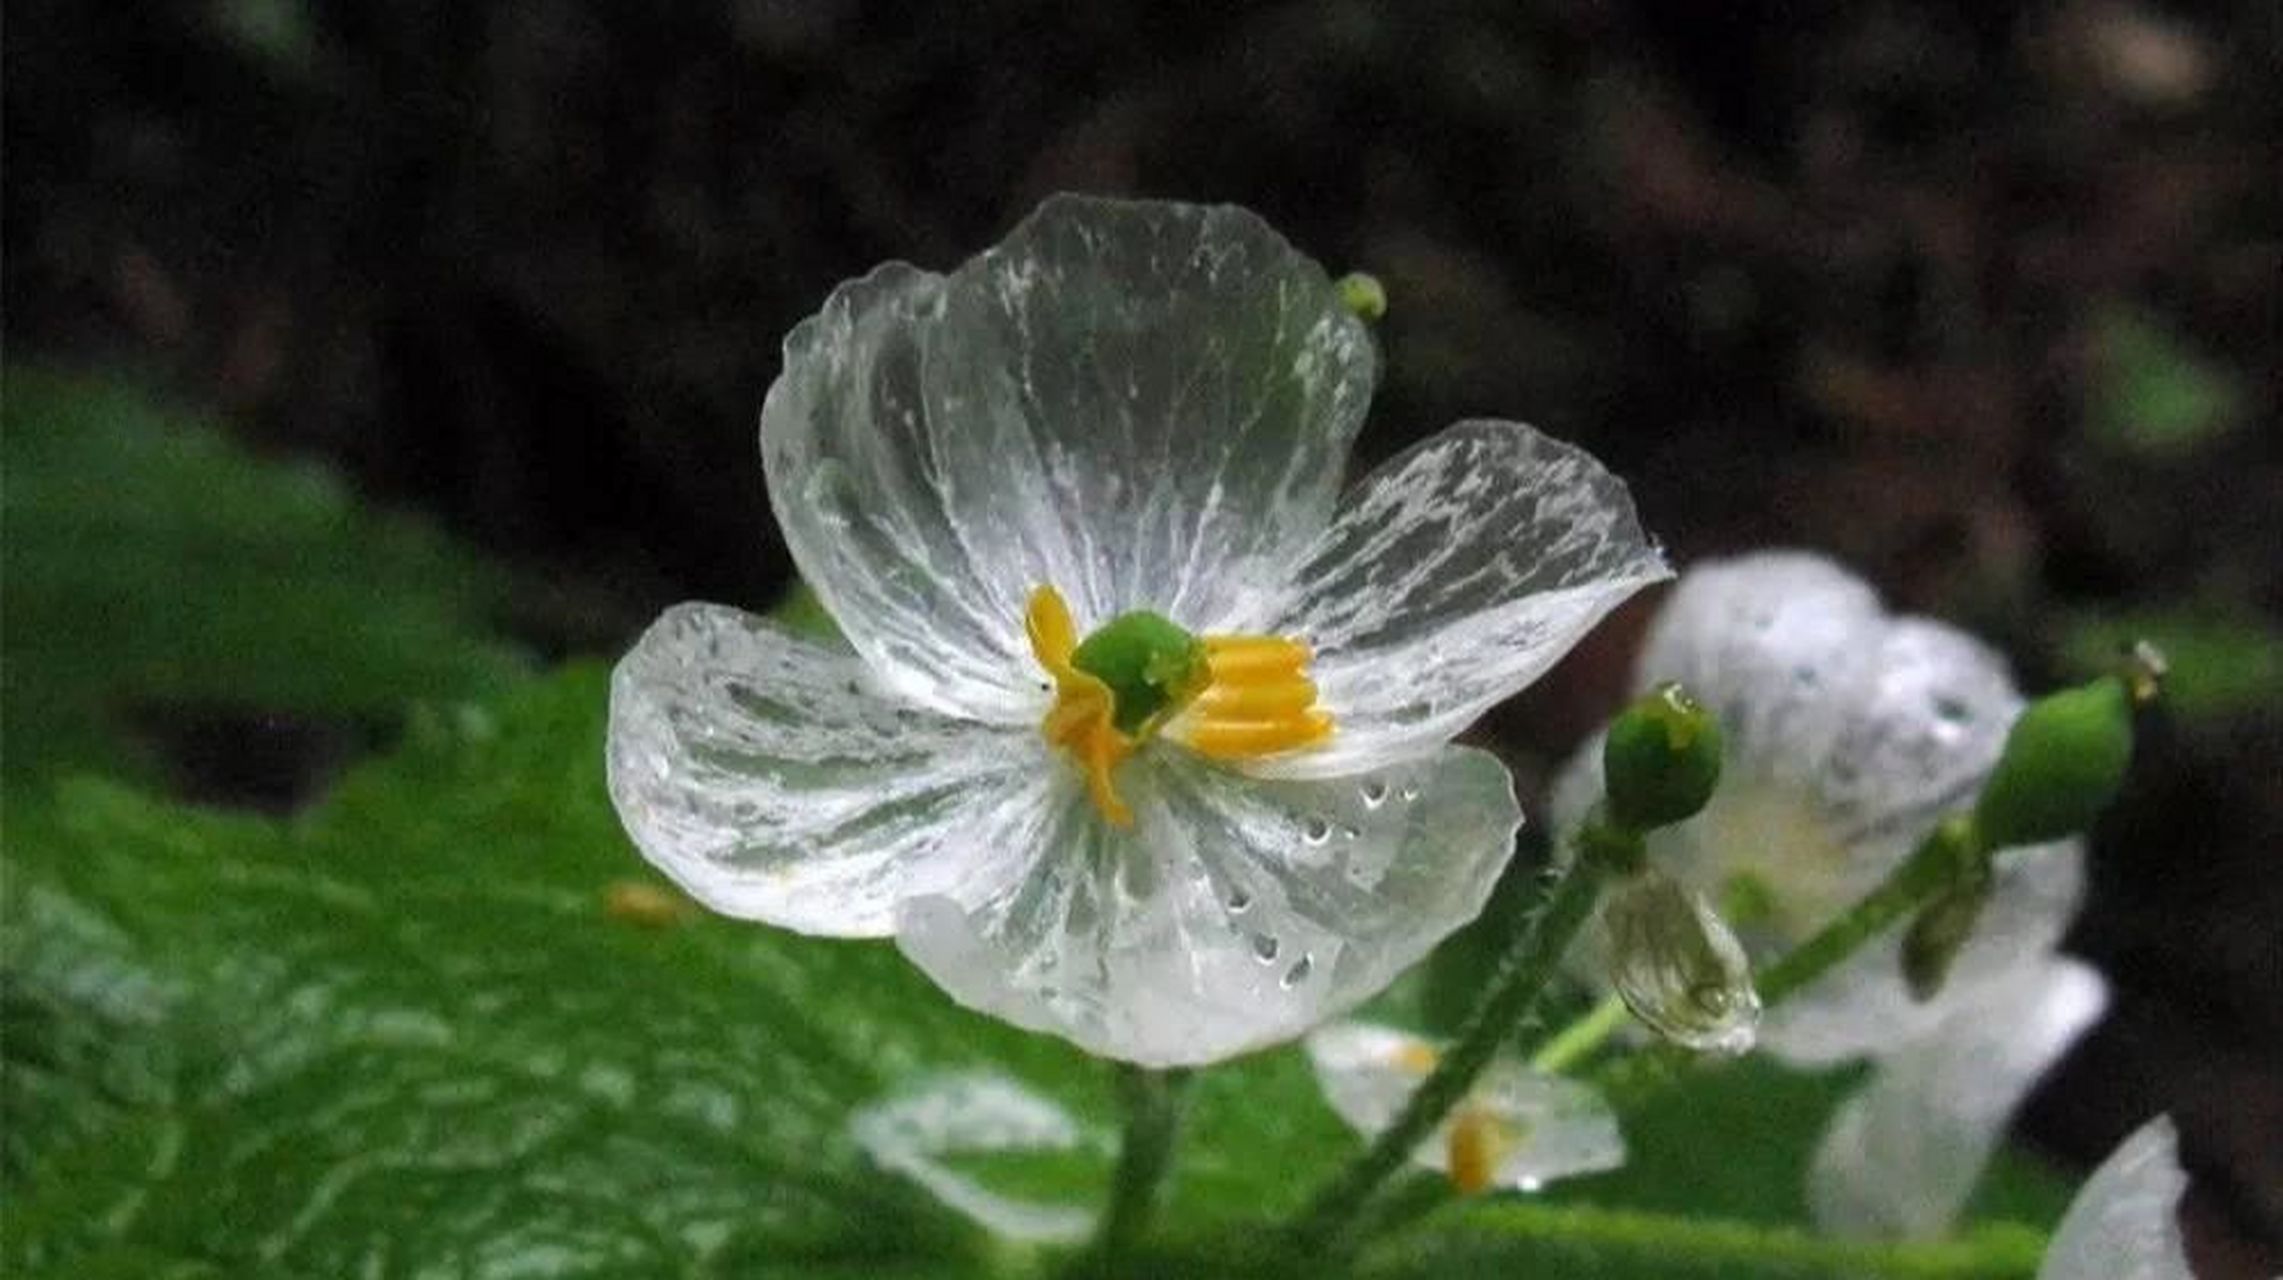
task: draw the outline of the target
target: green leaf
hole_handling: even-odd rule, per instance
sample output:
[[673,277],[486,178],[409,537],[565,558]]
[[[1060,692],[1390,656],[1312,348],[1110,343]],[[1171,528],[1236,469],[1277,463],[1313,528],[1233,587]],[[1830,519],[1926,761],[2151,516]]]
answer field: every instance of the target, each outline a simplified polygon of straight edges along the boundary
[[38,793],[23,782],[88,767],[155,780],[155,761],[138,748],[132,729],[136,715],[178,704],[362,718],[392,718],[416,698],[461,698],[501,688],[527,668],[490,630],[483,615],[503,591],[503,575],[410,520],[360,512],[339,484],[323,471],[258,460],[141,391],[105,381],[11,367],[4,381],[6,431],[0,437],[7,606],[0,621],[0,703],[9,731],[5,767],[13,801]]
[[[865,1159],[847,1136],[850,1113],[942,1070],[1001,1072],[1069,1109],[1098,1142],[1095,1160],[976,1159],[1002,1193],[1090,1206],[1101,1201],[1113,1115],[1107,1069],[1059,1043],[964,1013],[883,944],[817,940],[708,916],[664,894],[625,842],[602,787],[604,672],[581,666],[471,709],[417,716],[399,753],[354,771],[325,806],[290,821],[188,810],[109,784],[73,782],[37,839],[10,830],[5,931],[7,1229],[0,1270],[12,1275],[425,1275],[524,1277],[975,1275],[1028,1270],[1053,1256],[1001,1244]],[[1232,1275],[1276,1239],[1262,1225],[1291,1211],[1359,1145],[1322,1103],[1302,1055],[1286,1048],[1199,1075],[1155,1273]],[[1640,1117],[1629,1133],[1637,1158],[1620,1175],[1557,1187],[1559,1198],[1797,1223],[1800,1168],[1836,1088],[1750,1069],[1717,1073]],[[1480,1247],[1503,1265],[1608,1256],[1609,1274],[1659,1274],[1589,1241],[1494,1240]]]

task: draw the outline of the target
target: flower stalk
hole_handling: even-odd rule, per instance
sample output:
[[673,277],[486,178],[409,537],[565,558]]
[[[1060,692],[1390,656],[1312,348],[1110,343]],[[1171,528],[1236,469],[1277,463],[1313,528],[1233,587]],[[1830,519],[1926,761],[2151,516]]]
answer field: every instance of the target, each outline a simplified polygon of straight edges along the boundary
[[1359,1158],[1322,1189],[1296,1220],[1293,1235],[1303,1248],[1336,1254],[1348,1246],[1361,1211],[1463,1098],[1511,1032],[1536,1010],[1563,956],[1593,914],[1606,873],[1603,858],[1580,855],[1500,960],[1482,998],[1449,1048],[1394,1121]]
[[1182,1069],[1158,1071],[1121,1064],[1117,1071],[1118,1090],[1128,1115],[1119,1159],[1094,1249],[1107,1271],[1112,1271],[1146,1233],[1163,1195],[1172,1167],[1192,1071]]

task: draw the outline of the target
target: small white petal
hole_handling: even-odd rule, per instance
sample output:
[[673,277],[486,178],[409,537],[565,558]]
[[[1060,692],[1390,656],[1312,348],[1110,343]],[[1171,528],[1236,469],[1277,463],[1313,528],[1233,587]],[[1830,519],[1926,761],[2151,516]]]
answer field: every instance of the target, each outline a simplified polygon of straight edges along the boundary
[[1029,870],[971,909],[941,898],[915,901],[899,920],[898,945],[961,1003],[1022,1026],[1058,1034],[1099,1055],[1155,1066],[1194,1065],[1289,1039],[1376,993],[1448,933],[1476,915],[1510,852],[1520,817],[1504,767],[1485,753],[1448,747],[1432,757],[1337,781],[1255,781],[1172,750],[1150,751],[1124,767],[1119,786],[1138,818],[1131,829],[1106,826],[1064,769],[1055,819],[1032,846],[1041,851]]
[[2160,1116],[2130,1135],[2085,1182],[2057,1228],[2038,1274],[2038,1280],[2194,1280],[2177,1211],[2188,1184],[2177,1155],[2177,1134],[2169,1118]]
[[1037,719],[1021,611],[1035,585],[1061,589],[1083,630],[1131,608],[1154,608],[1197,630],[1218,630],[1268,583],[1279,583],[1327,520],[1376,375],[1370,336],[1322,272],[1255,216],[1236,208],[1060,196],[1045,203],[997,246],[943,278],[893,266],[846,286],[787,339],[785,369],[764,406],[761,443],[773,501],[798,565],[856,647],[897,691],[929,705],[1010,723]]
[[1290,611],[1247,628],[1297,635],[1314,646],[1314,677],[1339,730],[1326,746],[1263,763],[1260,773],[1329,777],[1429,751],[1544,673],[1615,606],[1642,587],[1670,575],[1639,523],[1624,485],[1585,452],[1511,422],[1471,421],[1455,425],[1390,461],[1356,487],[1297,572]]
[[[1555,1179],[1620,1167],[1626,1150],[1615,1116],[1595,1091],[1581,1082],[1533,1072],[1513,1061],[1499,1060],[1485,1071],[1462,1106],[1499,1122],[1515,1144],[1501,1156],[1493,1178],[1495,1185],[1531,1190]],[[1342,1021],[1308,1034],[1306,1045],[1319,1083],[1334,1111],[1368,1139],[1385,1130],[1432,1068],[1437,1050],[1430,1042],[1389,1027]],[[1442,1173],[1450,1173],[1450,1120],[1446,1120],[1413,1152],[1413,1162]]]
[[2057,959],[2023,969],[2007,981],[1984,988],[1975,1002],[1957,1010],[1933,1032],[1883,1059],[1871,1082],[1837,1111],[1814,1161],[1808,1195],[1818,1224],[1837,1234],[1877,1238],[1937,1238],[1949,1232],[2013,1114],[2030,1089],[2096,1019],[2106,1004],[2106,986],[2095,971],[2076,961]]
[[1872,589],[1824,557],[1802,552],[1767,552],[1694,565],[1684,574],[1652,624],[1635,668],[1637,689],[1675,680],[1721,721],[1731,762],[1763,762],[1770,775],[1787,781],[1801,780],[1820,764],[1839,728],[1826,702],[1831,690],[1852,682],[1873,653],[1883,616]]
[[850,1118],[850,1137],[880,1166],[910,1178],[947,1205],[999,1234],[1018,1240],[1073,1244],[1090,1234],[1096,1214],[1086,1207],[1035,1203],[992,1190],[972,1174],[947,1163],[950,1158],[982,1155],[1077,1152],[1096,1146],[1064,1109],[1001,1074],[978,1073],[934,1075],[895,1095],[860,1109]]
[[988,874],[977,852],[1000,851],[1028,834],[1023,825],[1044,808],[1046,750],[1034,732],[993,730],[892,701],[871,690],[863,662],[736,609],[692,603],[667,610],[622,660],[613,676],[608,747],[609,788],[622,822],[645,856],[702,902],[721,912],[815,934],[877,937],[891,932],[897,903],[921,893],[965,894],[972,877]]
[[1901,926],[1867,945],[1830,974],[1768,1013],[1761,1029],[1761,1045],[1789,1062],[1823,1067],[1887,1051],[1934,1031],[1943,1021],[2026,969],[2034,969],[2057,945],[2082,899],[2083,847],[2078,841],[2001,851],[1995,863],[1996,885],[1972,936],[1955,961],[1942,991],[1932,1000],[1918,1001],[1902,978]]

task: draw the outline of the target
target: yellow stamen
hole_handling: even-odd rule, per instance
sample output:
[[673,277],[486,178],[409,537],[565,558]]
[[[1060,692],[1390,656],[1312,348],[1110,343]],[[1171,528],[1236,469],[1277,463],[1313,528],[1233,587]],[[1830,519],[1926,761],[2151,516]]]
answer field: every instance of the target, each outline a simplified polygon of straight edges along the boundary
[[1131,736],[1116,728],[1117,696],[1104,680],[1072,665],[1080,641],[1066,602],[1052,586],[1040,585],[1027,602],[1025,626],[1034,654],[1055,682],[1055,700],[1040,727],[1048,742],[1071,753],[1084,775],[1090,798],[1112,825],[1130,825],[1134,817],[1114,787],[1114,769],[1167,723],[1176,739],[1208,758],[1225,761],[1257,758],[1313,745],[1333,735],[1334,718],[1316,706],[1317,687],[1305,676],[1312,650],[1297,638],[1251,635],[1203,636],[1208,677],[1199,691],[1151,716]]
[[1211,635],[1204,637],[1211,679],[1175,731],[1184,743],[1205,756],[1219,760],[1253,759],[1313,745],[1332,736],[1334,718],[1315,706],[1316,687],[1304,674],[1313,654],[1304,642],[1288,637],[1248,635]]
[[1498,1116],[1474,1107],[1463,1107],[1451,1117],[1447,1137],[1446,1151],[1449,1178],[1460,1194],[1472,1195],[1488,1190],[1494,1185],[1498,1167],[1515,1148],[1519,1135]]

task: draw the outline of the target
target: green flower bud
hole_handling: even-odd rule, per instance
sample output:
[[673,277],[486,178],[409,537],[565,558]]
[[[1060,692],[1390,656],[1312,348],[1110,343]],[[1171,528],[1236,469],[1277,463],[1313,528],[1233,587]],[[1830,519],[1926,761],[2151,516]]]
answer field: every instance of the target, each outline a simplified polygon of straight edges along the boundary
[[1366,322],[1378,322],[1388,310],[1388,299],[1383,284],[1375,277],[1366,273],[1356,272],[1343,277],[1336,284],[1342,303],[1348,310]]
[[1703,900],[1660,871],[1651,870],[1618,884],[1603,903],[1600,921],[1610,980],[1632,1014],[1662,1037],[1694,1050],[1743,1054],[1754,1044],[1761,1008],[1747,959],[1737,938]]
[[1720,777],[1723,741],[1718,721],[1675,683],[1665,683],[1631,704],[1610,724],[1604,741],[1603,758],[1608,814],[1613,823],[1636,830],[1646,830],[1683,821],[1699,812],[1711,797]]
[[1976,805],[1973,816],[1983,842],[1992,848],[2042,843],[2067,837],[2087,829],[2118,792],[2130,758],[2133,736],[2132,713],[2138,681],[2131,673],[2102,677],[2082,686],[2056,692],[2031,704],[2011,728],[1999,760]]

